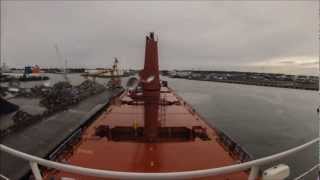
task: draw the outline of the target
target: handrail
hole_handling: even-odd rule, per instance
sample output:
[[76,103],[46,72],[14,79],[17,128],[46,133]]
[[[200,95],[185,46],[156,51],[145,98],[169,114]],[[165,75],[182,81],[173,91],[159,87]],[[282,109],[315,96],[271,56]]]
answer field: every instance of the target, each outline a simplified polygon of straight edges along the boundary
[[310,169],[298,176],[299,177],[294,178],[294,180],[299,180],[303,178],[307,175],[312,172],[316,169],[320,167],[320,164],[317,164]]
[[4,179],[5,180],[11,180],[5,176],[1,174],[0,173],[0,178]]
[[6,152],[10,154],[28,161],[32,164],[34,170],[34,163],[36,163],[48,167],[67,172],[90,176],[99,177],[111,178],[130,179],[186,179],[200,177],[204,177],[225,174],[249,169],[253,169],[257,170],[257,166],[258,167],[267,163],[273,162],[280,159],[302,150],[319,141],[320,141],[320,137],[317,138],[306,143],[291,149],[269,156],[244,163],[215,168],[200,170],[177,172],[155,173],[128,172],[124,172],[105,170],[101,170],[70,165],[52,161],[41,158],[18,151],[2,144],[0,144],[0,150]]

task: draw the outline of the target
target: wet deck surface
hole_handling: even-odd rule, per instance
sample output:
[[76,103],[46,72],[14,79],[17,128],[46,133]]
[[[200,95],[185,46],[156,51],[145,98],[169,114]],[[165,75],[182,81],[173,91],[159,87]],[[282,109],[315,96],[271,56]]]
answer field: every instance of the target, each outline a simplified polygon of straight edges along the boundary
[[[41,157],[44,157],[65,139],[72,132],[76,129],[83,123],[89,119],[96,111],[98,111],[101,106],[107,103],[110,97],[118,92],[114,92],[106,90],[106,91],[100,94],[96,95],[84,100],[77,105],[72,107],[66,111],[60,112],[48,118],[26,128],[22,130],[11,134],[5,137],[1,141],[1,143],[18,150],[24,152]],[[0,168],[0,173],[12,179],[18,179],[26,173],[29,169],[28,163],[25,161],[14,157],[5,153],[0,152],[0,157],[1,161]]]
[[[166,106],[166,116],[165,121],[161,122],[161,127],[173,127],[181,126],[188,127],[201,125],[207,129],[207,132],[211,140],[205,141],[197,138],[193,141],[150,143],[139,142],[113,141],[106,138],[101,138],[94,135],[96,127],[100,125],[108,125],[112,127],[119,126],[131,126],[137,122],[140,127],[144,125],[143,118],[143,105],[138,105],[116,104],[112,105],[89,126],[83,134],[81,142],[75,148],[71,156],[67,155],[63,156],[63,162],[74,165],[98,169],[135,172],[170,172],[195,170],[212,168],[235,164],[237,160],[230,156],[228,151],[216,140],[217,136],[215,131],[211,128],[195,113],[188,106],[184,105],[182,100],[180,105],[170,105]],[[222,176],[211,177],[207,179],[222,180],[236,180],[247,179],[249,175],[244,172],[231,174]],[[78,179],[98,179],[91,177],[86,177],[63,172],[51,172],[47,178],[54,176],[59,178],[64,177],[68,177]],[[176,98],[172,93],[167,94],[168,99],[173,100]],[[127,99],[125,96],[121,99]]]

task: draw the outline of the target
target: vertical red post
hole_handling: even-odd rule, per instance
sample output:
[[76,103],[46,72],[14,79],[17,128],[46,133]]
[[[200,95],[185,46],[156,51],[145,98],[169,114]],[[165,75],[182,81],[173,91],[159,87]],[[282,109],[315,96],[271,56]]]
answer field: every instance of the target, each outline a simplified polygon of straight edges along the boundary
[[144,68],[141,75],[142,79],[145,80],[152,76],[154,77],[154,80],[150,82],[146,83],[143,83],[143,86],[144,90],[151,90],[153,91],[160,90],[159,68],[158,61],[158,50],[157,41],[155,41],[153,33],[150,33],[150,36],[147,36],[146,39],[145,58]]
[[[143,91],[144,101],[144,122],[145,126],[144,131],[144,135],[147,141],[151,142],[156,141],[158,134],[159,120],[158,116],[159,112],[160,90],[161,86],[160,85],[159,71],[157,42],[154,38],[154,34],[150,32],[150,35],[146,37],[145,58],[144,68],[141,73]],[[147,82],[148,79],[153,81]]]

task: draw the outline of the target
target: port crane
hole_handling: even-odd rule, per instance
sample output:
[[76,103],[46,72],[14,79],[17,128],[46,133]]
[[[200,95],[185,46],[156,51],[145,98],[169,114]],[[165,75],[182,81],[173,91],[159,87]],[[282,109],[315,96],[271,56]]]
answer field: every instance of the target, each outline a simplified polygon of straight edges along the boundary
[[92,74],[88,73],[82,75],[87,78],[90,77],[92,77],[92,79],[95,83],[96,77],[103,77],[103,74],[110,74],[106,77],[109,77],[110,79],[107,84],[107,86],[112,88],[116,88],[121,86],[121,80],[120,76],[121,76],[119,68],[119,61],[117,57],[114,57],[114,61],[112,67],[113,68],[107,69],[103,69],[99,71]]
[[63,76],[65,80],[65,81],[69,82],[69,80],[67,76],[67,59],[65,58],[63,58],[63,56],[57,44],[54,45],[56,52],[57,56],[60,61],[64,61],[64,66],[63,70],[64,68]]

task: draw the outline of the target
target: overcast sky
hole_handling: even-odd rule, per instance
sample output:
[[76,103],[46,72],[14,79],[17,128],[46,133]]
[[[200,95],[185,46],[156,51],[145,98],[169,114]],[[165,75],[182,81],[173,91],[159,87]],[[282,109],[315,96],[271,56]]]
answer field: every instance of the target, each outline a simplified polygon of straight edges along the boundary
[[144,57],[145,35],[150,31],[154,31],[159,39],[159,47],[160,65],[162,69],[186,68],[217,69],[225,67],[231,69],[235,67],[272,68],[286,69],[286,71],[293,71],[297,69],[308,69],[316,73],[318,64],[318,32],[319,28],[318,7],[318,1],[302,1],[298,2],[286,1],[242,1],[238,2],[230,1],[217,1],[187,2],[179,1],[171,2],[161,1],[121,2],[103,1],[48,1],[1,1],[1,59],[11,66],[20,66],[37,64],[43,67],[63,67],[63,60],[59,59],[53,46],[57,44],[64,57],[68,59],[69,66],[76,67],[101,67],[110,65],[114,57],[118,57],[123,67],[130,68],[138,68],[142,67]]

